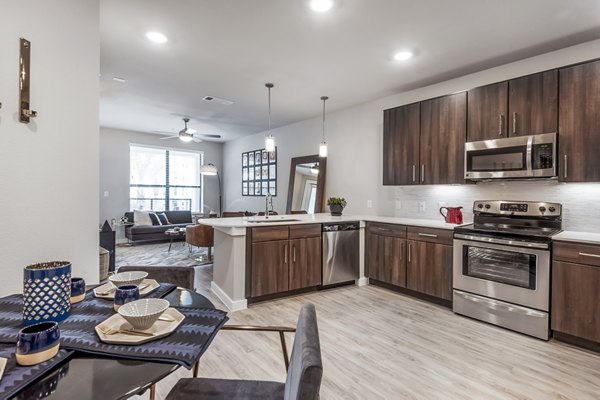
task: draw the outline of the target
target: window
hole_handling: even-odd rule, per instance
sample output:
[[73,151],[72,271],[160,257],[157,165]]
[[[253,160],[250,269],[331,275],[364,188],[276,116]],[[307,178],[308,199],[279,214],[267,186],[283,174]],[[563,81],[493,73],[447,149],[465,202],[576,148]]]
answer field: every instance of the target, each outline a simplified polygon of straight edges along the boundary
[[130,145],[130,210],[152,210],[156,211],[173,210],[189,210],[193,212],[203,212],[200,167],[202,160],[202,154],[198,152],[172,150],[134,145]]

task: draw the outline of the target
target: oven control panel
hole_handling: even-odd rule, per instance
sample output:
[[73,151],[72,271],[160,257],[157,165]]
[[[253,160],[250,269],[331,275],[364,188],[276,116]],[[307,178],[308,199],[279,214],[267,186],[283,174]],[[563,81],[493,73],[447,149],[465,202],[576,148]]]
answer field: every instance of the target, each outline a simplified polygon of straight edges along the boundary
[[512,201],[487,200],[489,201],[475,201],[473,207],[474,214],[511,215],[534,216],[541,217],[560,217],[562,213],[562,207],[560,203],[540,202]]

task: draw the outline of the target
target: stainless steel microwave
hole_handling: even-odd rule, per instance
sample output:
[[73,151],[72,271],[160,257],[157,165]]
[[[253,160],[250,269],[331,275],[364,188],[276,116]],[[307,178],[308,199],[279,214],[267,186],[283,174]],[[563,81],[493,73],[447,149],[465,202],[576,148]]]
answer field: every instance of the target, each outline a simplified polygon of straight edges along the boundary
[[466,142],[465,147],[465,168],[464,179],[469,180],[476,180],[516,178],[552,178],[557,176],[557,141],[556,133],[541,134],[472,142]]

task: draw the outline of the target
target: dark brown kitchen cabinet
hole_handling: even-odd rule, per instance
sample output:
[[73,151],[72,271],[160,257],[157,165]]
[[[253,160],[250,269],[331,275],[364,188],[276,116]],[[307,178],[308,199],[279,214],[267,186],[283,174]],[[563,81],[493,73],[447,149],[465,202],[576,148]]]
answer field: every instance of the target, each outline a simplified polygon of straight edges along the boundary
[[544,72],[533,74],[510,80],[508,84],[509,91],[508,98],[509,111],[507,123],[510,137],[546,133],[557,132],[558,126],[558,70],[550,70]]
[[321,284],[321,224],[303,224],[299,225],[260,227],[249,229],[247,233],[247,245],[246,288],[246,294],[248,298],[252,298],[283,293],[293,290],[315,287]]
[[429,242],[409,240],[408,245],[407,278],[407,288],[422,293],[449,301],[452,299],[452,262],[453,250],[452,246]]
[[552,290],[551,327],[556,337],[562,339],[561,335],[567,335],[571,338],[583,339],[597,344],[596,348],[600,349],[600,290],[600,246],[558,241],[553,244]]
[[508,133],[507,128],[508,102],[508,82],[504,81],[495,84],[479,87],[468,91],[467,100],[467,141],[476,141],[501,138],[506,138]]
[[406,227],[401,225],[387,224],[383,223],[369,222],[366,230],[365,263],[367,276],[371,279],[401,287],[406,287]]
[[383,185],[405,185],[418,184],[420,180],[419,161],[420,112],[420,103],[415,103],[384,111],[383,144]]
[[421,102],[420,159],[420,175],[421,183],[428,184],[443,184],[464,183],[464,146],[466,138],[466,114],[467,96],[466,91]]
[[290,257],[289,280],[289,290],[300,289],[320,285],[322,281],[321,272],[321,237],[311,237],[313,238],[294,239],[290,240]]
[[448,230],[409,226],[407,230],[407,245],[408,249],[407,268],[407,288],[422,293],[451,302],[452,294],[453,230]]
[[600,61],[596,61],[560,69],[559,74],[559,167],[559,181],[566,182],[595,182],[600,181],[600,131]]
[[285,240],[273,241],[257,242],[252,244],[252,297],[267,295],[287,291],[289,286],[289,278],[288,251],[289,241]]

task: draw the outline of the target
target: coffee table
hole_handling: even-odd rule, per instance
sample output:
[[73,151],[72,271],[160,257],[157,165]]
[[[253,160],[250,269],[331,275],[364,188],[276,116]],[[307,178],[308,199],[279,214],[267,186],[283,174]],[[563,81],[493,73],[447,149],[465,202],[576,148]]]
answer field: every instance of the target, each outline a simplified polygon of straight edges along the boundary
[[165,231],[165,235],[166,235],[170,238],[170,242],[168,252],[170,252],[172,247],[173,241],[176,238],[181,238],[186,236],[186,232],[185,229],[179,229],[177,230],[173,229],[169,229]]

